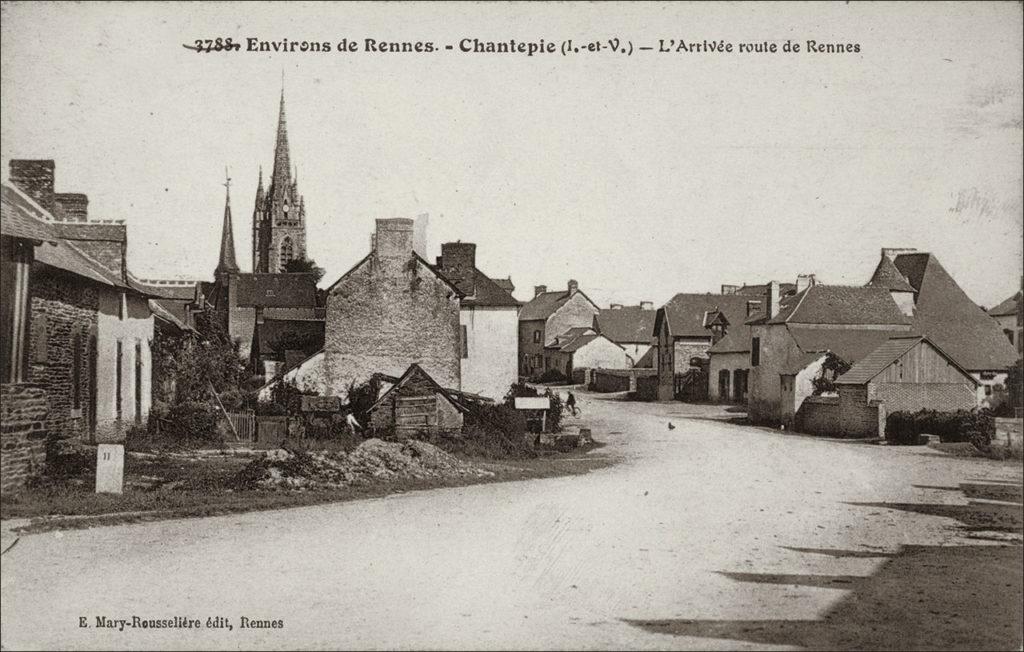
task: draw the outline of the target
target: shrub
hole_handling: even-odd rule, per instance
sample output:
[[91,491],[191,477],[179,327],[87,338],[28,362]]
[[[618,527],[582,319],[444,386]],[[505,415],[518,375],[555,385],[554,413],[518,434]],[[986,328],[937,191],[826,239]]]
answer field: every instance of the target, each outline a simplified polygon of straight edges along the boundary
[[187,402],[172,406],[167,413],[166,420],[169,422],[175,436],[182,439],[213,440],[218,439],[217,423],[221,415],[217,407],[204,402]]
[[548,369],[541,374],[538,379],[538,382],[545,383],[565,383],[567,380],[565,375],[557,369]]
[[[561,429],[561,422],[563,403],[560,395],[550,389],[546,389],[543,396],[547,396],[550,400],[550,409],[546,411],[546,419],[548,427],[551,432],[559,432]],[[523,380],[511,385],[504,398],[504,405],[514,409],[514,402],[516,397],[537,397],[542,395],[539,391],[528,385]]]
[[415,437],[433,444],[449,452],[494,459],[534,457],[536,453],[526,437],[526,419],[522,412],[507,405],[492,405],[487,404],[479,406],[473,413],[467,415],[461,436],[453,437],[437,434],[420,433]]
[[946,412],[931,410],[921,410],[917,412],[898,411],[888,414],[886,424],[886,438],[891,444],[902,445],[914,445],[920,443],[920,435],[925,433],[939,436],[941,442],[969,442],[982,451],[987,450],[995,429],[995,421],[991,411],[984,409],[979,410],[961,410],[954,412]]

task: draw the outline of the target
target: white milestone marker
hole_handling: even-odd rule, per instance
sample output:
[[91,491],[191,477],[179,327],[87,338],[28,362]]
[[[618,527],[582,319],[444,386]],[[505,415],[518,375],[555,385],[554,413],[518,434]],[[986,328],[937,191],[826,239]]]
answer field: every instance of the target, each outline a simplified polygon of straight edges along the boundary
[[95,493],[112,493],[121,494],[123,490],[124,464],[124,446],[120,444],[99,444],[97,450],[96,485]]

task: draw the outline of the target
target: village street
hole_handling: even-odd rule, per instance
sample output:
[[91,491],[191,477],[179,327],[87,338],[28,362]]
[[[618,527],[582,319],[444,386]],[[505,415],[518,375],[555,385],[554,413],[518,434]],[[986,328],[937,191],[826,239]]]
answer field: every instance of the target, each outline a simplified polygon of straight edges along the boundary
[[[607,447],[594,453],[620,457],[618,464],[585,475],[427,491],[380,499],[249,514],[24,536],[3,558],[3,648],[57,648],[74,640],[74,648],[522,648],[951,647],[1016,647],[1020,640],[1020,545],[999,546],[1000,533],[986,533],[968,499],[979,483],[1020,482],[1019,464],[949,457],[926,448],[872,446],[788,435],[711,419],[730,416],[716,407],[612,402],[582,393],[584,417]],[[113,619],[227,618],[234,630],[100,630],[95,621],[101,615]],[[1020,506],[993,503],[987,515],[1020,531]],[[239,629],[240,617],[283,621],[283,629]],[[90,629],[78,630],[81,616]]]

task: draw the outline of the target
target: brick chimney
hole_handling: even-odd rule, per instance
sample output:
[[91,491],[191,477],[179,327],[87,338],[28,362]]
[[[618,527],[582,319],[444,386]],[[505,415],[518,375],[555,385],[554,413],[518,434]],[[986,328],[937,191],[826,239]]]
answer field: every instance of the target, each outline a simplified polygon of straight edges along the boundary
[[47,211],[54,213],[54,191],[55,165],[53,160],[34,160],[12,159],[9,163],[9,176],[11,183],[28,195]]
[[643,310],[653,310],[654,308],[653,302],[649,301],[641,301],[640,304],[640,308]]
[[769,318],[773,318],[778,314],[780,307],[780,285],[778,281],[771,281],[768,285],[766,315]]
[[414,234],[413,229],[413,220],[406,218],[376,219],[375,249],[377,257],[385,259],[398,259],[405,260],[411,257],[413,253]]
[[458,287],[466,296],[473,296],[475,292],[475,251],[477,246],[473,243],[451,242],[442,244],[441,265],[442,273]]
[[543,293],[547,292],[547,286],[545,285],[538,285],[534,287],[535,292],[534,297],[536,297]]
[[567,286],[567,290],[570,295],[578,291],[579,285],[576,280],[569,280]]
[[894,260],[896,256],[903,254],[914,253],[918,252],[916,248],[882,248],[881,251],[882,256],[891,260]]
[[740,286],[735,285],[731,285],[723,284],[721,287],[721,295],[735,295]]
[[797,276],[795,289],[797,294],[816,284],[816,278],[814,274],[801,274]]
[[54,202],[58,219],[62,221],[77,222],[88,222],[88,205],[89,201],[86,194],[78,193],[56,193],[54,196]]

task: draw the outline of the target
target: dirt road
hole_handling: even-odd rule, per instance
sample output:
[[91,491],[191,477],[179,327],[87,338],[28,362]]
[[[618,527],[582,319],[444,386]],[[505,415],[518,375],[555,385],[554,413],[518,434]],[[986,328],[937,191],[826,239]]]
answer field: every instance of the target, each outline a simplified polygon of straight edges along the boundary
[[[1019,647],[1021,607],[1020,493],[1020,465],[949,457],[925,448],[892,448],[816,440],[713,420],[714,408],[608,402],[581,394],[584,417],[619,464],[582,476],[436,490],[358,502],[185,521],[172,521],[26,536],[2,558],[3,648],[566,648]],[[199,619],[204,626],[193,629],[98,629],[97,618],[130,619]],[[241,619],[282,622],[283,628],[240,629]],[[1006,488],[1010,501],[977,501],[992,486]],[[233,626],[232,630],[205,627],[218,615]]]

